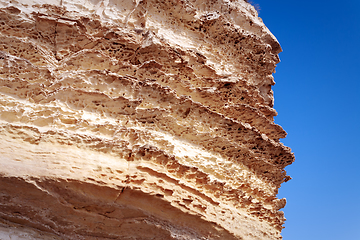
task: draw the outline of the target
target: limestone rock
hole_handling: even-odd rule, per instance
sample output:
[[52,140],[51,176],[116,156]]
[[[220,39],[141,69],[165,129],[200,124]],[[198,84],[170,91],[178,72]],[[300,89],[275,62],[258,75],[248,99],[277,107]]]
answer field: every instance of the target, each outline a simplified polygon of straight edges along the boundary
[[274,82],[272,75],[279,60],[280,45],[258,17],[254,7],[242,0],[226,1],[170,0],[0,0],[0,235],[1,239],[241,239],[282,239],[280,234],[285,219],[281,210],[286,200],[275,197],[281,184],[290,178],[283,169],[295,159],[290,149],[278,141],[287,133],[272,121],[274,116],[272,86]]

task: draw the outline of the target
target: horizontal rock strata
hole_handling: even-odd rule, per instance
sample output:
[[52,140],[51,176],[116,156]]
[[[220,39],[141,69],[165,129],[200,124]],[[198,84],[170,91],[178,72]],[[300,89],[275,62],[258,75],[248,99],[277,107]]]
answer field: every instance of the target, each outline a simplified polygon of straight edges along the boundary
[[287,201],[276,197],[281,184],[290,178],[283,169],[295,159],[290,149],[278,141],[287,135],[282,128],[274,123],[273,94],[270,86],[275,84],[272,75],[279,60],[280,45],[258,17],[254,8],[244,1],[150,0],[42,0],[10,1],[0,0],[0,237],[33,239],[281,239],[280,233],[285,219],[281,210]]

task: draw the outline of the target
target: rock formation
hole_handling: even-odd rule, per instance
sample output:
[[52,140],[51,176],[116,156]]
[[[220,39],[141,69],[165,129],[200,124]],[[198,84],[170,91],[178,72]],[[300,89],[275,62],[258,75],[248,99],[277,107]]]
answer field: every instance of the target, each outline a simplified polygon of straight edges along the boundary
[[273,95],[271,87],[274,83],[272,75],[279,60],[280,45],[262,22],[253,6],[241,0],[0,0],[0,239],[81,239],[234,239],[253,240],[282,239],[280,234],[285,219],[281,210],[286,200],[275,197],[281,184],[290,178],[283,169],[295,159],[290,149],[278,141],[287,135],[282,128],[274,123]]

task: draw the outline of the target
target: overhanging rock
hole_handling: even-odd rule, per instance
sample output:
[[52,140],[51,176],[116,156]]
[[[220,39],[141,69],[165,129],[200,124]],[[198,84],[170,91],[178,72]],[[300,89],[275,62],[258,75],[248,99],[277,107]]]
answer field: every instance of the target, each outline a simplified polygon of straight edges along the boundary
[[252,6],[244,1],[146,0],[42,0],[10,1],[0,0],[0,234],[0,238],[35,239],[241,239],[282,239],[280,234],[285,219],[281,210],[287,201],[276,197],[281,184],[290,178],[283,169],[295,159],[290,149],[278,141],[287,135],[282,128],[274,123],[273,94],[271,88],[274,83],[272,75],[279,60],[280,45],[263,23]]

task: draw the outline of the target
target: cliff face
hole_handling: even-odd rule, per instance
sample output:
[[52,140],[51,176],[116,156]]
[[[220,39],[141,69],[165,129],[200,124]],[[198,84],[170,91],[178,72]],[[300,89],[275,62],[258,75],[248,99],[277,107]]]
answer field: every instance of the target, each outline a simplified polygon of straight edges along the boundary
[[283,168],[293,162],[294,157],[290,150],[279,142],[287,133],[272,121],[277,112],[273,108],[272,75],[279,60],[280,45],[258,17],[253,7],[244,1],[150,0],[42,0],[10,1],[0,0],[0,238],[16,237],[21,239],[282,239],[280,234],[285,218],[280,210],[285,204],[285,199],[277,199],[276,195],[281,184],[289,179]]

